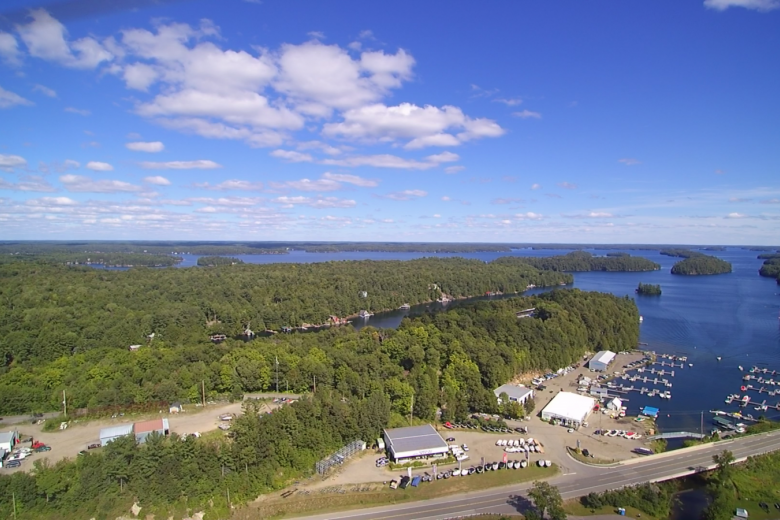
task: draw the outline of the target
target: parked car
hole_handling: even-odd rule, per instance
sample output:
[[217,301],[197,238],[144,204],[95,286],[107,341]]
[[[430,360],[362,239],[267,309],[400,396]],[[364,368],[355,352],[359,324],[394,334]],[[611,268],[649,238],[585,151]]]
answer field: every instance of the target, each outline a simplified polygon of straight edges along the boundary
[[20,467],[21,465],[21,461],[19,460],[9,460],[4,463],[4,467],[9,468]]
[[455,438],[453,437],[449,437],[445,440],[448,442],[455,442]]
[[35,452],[46,452],[51,451],[51,447],[46,445],[42,445],[44,446],[39,446],[39,447],[34,449]]
[[464,452],[468,452],[469,450],[468,445],[464,443],[462,446],[462,448]]

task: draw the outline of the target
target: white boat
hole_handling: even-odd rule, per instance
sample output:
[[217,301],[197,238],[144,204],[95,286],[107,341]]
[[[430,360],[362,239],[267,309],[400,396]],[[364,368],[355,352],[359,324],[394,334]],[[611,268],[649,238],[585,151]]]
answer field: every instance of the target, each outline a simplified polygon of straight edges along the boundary
[[370,312],[365,310],[361,310],[359,313],[359,317],[362,318],[368,318],[373,315],[374,314]]
[[741,372],[742,371],[744,370],[742,366],[740,366],[742,365],[738,366],[738,368]]
[[639,323],[642,323],[643,321],[643,316],[640,315],[639,318]]
[[399,307],[400,310],[406,310],[410,309],[410,306],[407,302]]
[[717,361],[721,361],[722,357],[721,356],[717,356]]
[[688,364],[689,367],[693,367],[693,364],[691,363]]

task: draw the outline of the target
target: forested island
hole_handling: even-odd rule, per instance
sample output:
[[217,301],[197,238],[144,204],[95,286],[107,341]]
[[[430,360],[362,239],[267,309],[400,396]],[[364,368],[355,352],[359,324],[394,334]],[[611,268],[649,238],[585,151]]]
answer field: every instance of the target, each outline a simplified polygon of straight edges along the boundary
[[[136,352],[103,346],[66,353],[51,362],[17,360],[0,375],[0,405],[3,413],[60,408],[61,392],[66,389],[71,407],[93,407],[181,399],[198,401],[202,381],[208,397],[274,388],[275,359],[279,362],[280,375],[294,392],[308,392],[316,375],[317,393],[270,414],[259,414],[249,406],[248,413],[234,420],[229,439],[215,437],[209,440],[150,437],[142,447],[124,439],[74,460],[38,466],[35,472],[0,476],[0,512],[9,512],[10,490],[14,490],[17,507],[31,518],[68,518],[113,517],[136,501],[150,512],[155,509],[187,506],[227,512],[226,493],[236,505],[310,474],[316,461],[353,440],[378,438],[384,426],[406,424],[412,396],[415,417],[432,421],[439,406],[443,408],[442,420],[463,420],[471,411],[498,412],[492,389],[523,371],[555,369],[578,361],[584,352],[606,349],[618,351],[634,347],[639,337],[638,312],[633,300],[595,292],[557,290],[542,295],[471,304],[448,311],[405,320],[397,330],[334,328],[315,334],[290,334],[256,339],[250,344],[230,338],[216,346],[206,342],[169,343],[162,334]],[[536,318],[516,319],[517,311],[536,307]],[[155,300],[149,300],[141,311],[160,312]],[[175,285],[159,287],[169,297],[177,297]],[[27,340],[37,341],[29,330]]]
[[183,258],[161,254],[133,253],[110,253],[100,252],[82,253],[60,252],[42,252],[38,253],[24,253],[0,255],[0,263],[28,262],[73,265],[84,265],[127,268],[134,267],[171,267],[181,262]]
[[198,258],[197,263],[198,266],[215,266],[230,265],[243,264],[244,262],[239,259],[231,257],[215,256],[203,256]]
[[765,259],[759,271],[760,276],[767,277],[777,278],[780,285],[780,254],[763,254],[758,256],[759,259]]
[[688,249],[676,248],[661,249],[659,252],[662,255],[674,257],[689,258],[696,256],[707,256],[702,253],[694,251]]
[[[633,257],[629,255],[594,257],[591,253],[583,251],[575,251],[564,255],[548,257],[512,257],[522,262],[542,270],[575,272],[594,271],[625,272],[638,272],[659,270],[661,265],[642,257]],[[508,256],[495,261],[507,260]]]
[[728,262],[715,257],[698,253],[674,264],[671,270],[671,274],[684,275],[708,275],[723,274],[732,272],[732,265]]
[[640,282],[635,292],[641,295],[660,296],[662,293],[661,286],[656,284],[644,284]]

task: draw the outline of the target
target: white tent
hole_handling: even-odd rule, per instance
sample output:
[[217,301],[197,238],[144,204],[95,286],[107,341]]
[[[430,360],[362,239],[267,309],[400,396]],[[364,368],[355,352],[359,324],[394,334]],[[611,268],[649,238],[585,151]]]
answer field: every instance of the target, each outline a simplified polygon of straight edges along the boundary
[[559,392],[548,404],[542,411],[541,416],[543,420],[558,420],[568,426],[578,426],[585,422],[595,406],[595,399],[568,392]]

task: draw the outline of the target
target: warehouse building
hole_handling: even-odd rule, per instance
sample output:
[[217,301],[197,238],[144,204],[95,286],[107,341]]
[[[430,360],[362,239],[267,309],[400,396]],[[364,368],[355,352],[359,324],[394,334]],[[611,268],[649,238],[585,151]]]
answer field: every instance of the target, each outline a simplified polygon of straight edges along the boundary
[[432,457],[442,457],[446,455],[449,449],[447,444],[438,432],[430,425],[385,429],[383,435],[387,452],[390,458],[397,462],[418,459],[426,459]]
[[19,441],[19,435],[17,431],[10,431],[6,432],[0,432],[0,450],[4,450],[6,453],[10,453]]
[[568,392],[559,392],[548,404],[542,411],[541,418],[548,421],[558,421],[566,426],[574,427],[578,427],[584,423],[592,412],[596,403],[595,399]]
[[170,430],[168,420],[167,418],[160,418],[162,419],[157,419],[135,423],[134,428],[135,437],[138,443],[144,443],[147,437],[153,433],[157,433],[161,435],[166,436],[170,434]]
[[514,401],[523,404],[529,399],[533,398],[533,389],[521,385],[505,384],[495,389],[494,393],[497,398],[499,406],[502,403],[500,397],[501,393],[506,393],[510,402]]
[[607,350],[598,352],[589,362],[589,369],[596,371],[606,371],[609,365],[615,358],[616,354],[613,352]]
[[109,443],[121,437],[133,434],[133,424],[124,424],[116,426],[100,429],[100,442],[101,446],[105,446]]

